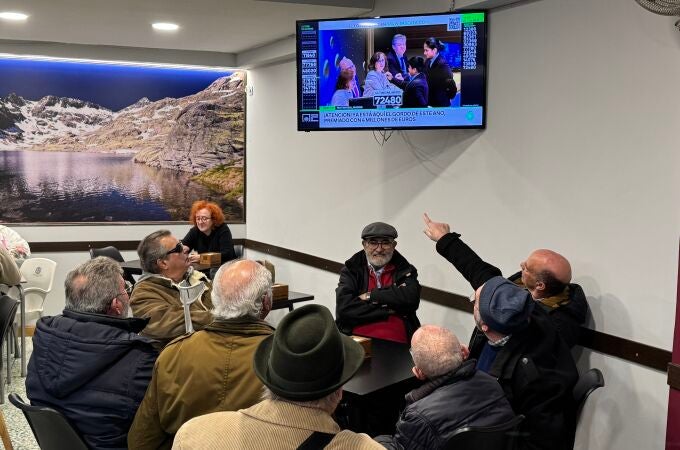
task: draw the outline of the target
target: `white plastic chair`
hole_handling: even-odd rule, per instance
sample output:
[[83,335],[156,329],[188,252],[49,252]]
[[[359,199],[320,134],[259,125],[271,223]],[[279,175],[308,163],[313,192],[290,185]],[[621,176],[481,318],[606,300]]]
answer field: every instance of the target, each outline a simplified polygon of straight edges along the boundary
[[29,258],[20,266],[20,271],[26,282],[22,284],[24,292],[26,316],[37,313],[39,319],[42,315],[46,296],[51,291],[55,275],[56,266],[56,262],[45,258]]

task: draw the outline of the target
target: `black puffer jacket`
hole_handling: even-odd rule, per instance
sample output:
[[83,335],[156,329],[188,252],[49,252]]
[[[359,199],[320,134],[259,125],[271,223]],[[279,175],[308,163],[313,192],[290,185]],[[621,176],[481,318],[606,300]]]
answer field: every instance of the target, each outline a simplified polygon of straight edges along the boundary
[[148,321],[143,319],[123,319],[99,314],[81,313],[64,310],[63,315],[42,318],[38,321],[33,339],[33,351],[29,362],[26,383],[27,395],[32,404],[54,408],[64,414],[82,436],[89,447],[96,449],[127,449],[127,434],[151,377],[157,353],[151,345],[151,340],[138,335]]
[[396,434],[392,436],[378,436],[376,440],[388,449],[433,450],[444,448],[455,430],[465,426],[486,426],[499,425],[512,420],[515,416],[501,387],[493,377],[475,369],[476,360],[467,360],[455,371],[430,381],[406,396],[406,406],[396,426]]
[[350,334],[355,326],[374,322],[387,320],[391,309],[404,320],[409,341],[416,329],[420,327],[420,323],[416,315],[420,300],[421,287],[417,279],[417,271],[396,249],[390,262],[396,266],[392,286],[376,289],[371,292],[370,301],[362,301],[357,297],[368,290],[368,264],[365,252],[363,250],[353,255],[345,264],[341,271],[338,287],[336,289],[336,322],[339,328],[343,333]]

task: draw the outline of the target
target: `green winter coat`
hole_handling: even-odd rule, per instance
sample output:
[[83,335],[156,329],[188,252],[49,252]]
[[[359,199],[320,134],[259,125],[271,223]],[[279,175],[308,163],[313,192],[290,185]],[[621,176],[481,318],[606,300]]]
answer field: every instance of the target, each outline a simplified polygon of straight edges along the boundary
[[258,345],[263,339],[272,334],[274,329],[263,320],[247,317],[237,319],[217,320],[201,331],[176,339],[165,347],[155,364],[153,376],[128,435],[128,445],[130,449],[144,449],[171,448],[174,436],[182,424],[196,416],[219,411],[234,411],[248,407],[260,401],[262,394],[262,384],[252,369],[253,356]]

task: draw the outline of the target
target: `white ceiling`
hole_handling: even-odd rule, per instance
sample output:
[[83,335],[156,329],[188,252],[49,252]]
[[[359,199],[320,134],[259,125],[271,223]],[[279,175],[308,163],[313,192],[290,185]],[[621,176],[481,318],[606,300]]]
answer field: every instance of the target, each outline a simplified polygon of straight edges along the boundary
[[[25,22],[11,22],[0,19],[0,39],[28,41],[42,41],[63,43],[224,52],[237,54],[279,40],[295,33],[295,20],[308,19],[357,16],[370,10],[371,0],[280,0],[276,1],[240,0],[0,0],[0,11],[14,11],[26,13],[30,16]],[[150,27],[153,22],[176,22],[181,28],[175,32],[157,32]]]

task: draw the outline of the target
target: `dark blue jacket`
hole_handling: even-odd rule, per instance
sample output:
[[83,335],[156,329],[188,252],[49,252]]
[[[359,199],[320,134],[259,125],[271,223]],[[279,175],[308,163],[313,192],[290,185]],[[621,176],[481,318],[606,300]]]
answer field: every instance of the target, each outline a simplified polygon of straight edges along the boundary
[[388,449],[433,450],[444,448],[456,429],[466,426],[489,426],[503,424],[513,419],[515,415],[501,387],[495,379],[484,373],[475,369],[476,360],[468,360],[453,372],[431,380],[406,396],[406,406],[396,426],[395,436],[380,436],[375,439]]
[[391,81],[396,85],[404,90],[402,107],[407,108],[427,107],[428,103],[428,85],[426,77],[423,73],[418,73],[415,77],[411,78],[407,81],[403,81],[395,79]]
[[439,53],[430,67],[430,60],[425,62],[424,72],[427,78],[427,82],[429,87],[428,93],[429,99],[429,105],[435,107],[449,107],[453,98],[457,91],[457,87],[453,78],[452,72],[444,57]]
[[27,395],[33,405],[46,406],[56,409],[66,416],[91,448],[127,448],[127,434],[150,380],[157,353],[151,345],[151,340],[136,334],[146,326],[147,319],[124,319],[98,314],[76,312],[64,310],[63,315],[42,318],[38,321],[33,339],[33,351],[29,362],[26,383]]
[[392,49],[386,54],[387,62],[387,66],[386,70],[390,72],[393,76],[401,72],[405,79],[409,75],[407,70],[408,66],[408,60],[405,55],[401,57],[401,61],[403,61],[404,65],[404,71],[401,67],[400,59]]

